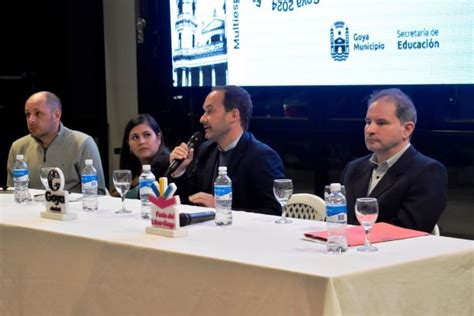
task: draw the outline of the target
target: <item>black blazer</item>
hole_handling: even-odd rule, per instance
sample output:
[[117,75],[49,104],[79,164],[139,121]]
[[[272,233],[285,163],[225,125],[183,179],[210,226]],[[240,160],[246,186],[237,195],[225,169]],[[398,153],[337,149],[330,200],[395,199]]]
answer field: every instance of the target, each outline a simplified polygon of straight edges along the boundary
[[414,147],[410,146],[394,165],[390,168],[371,193],[367,195],[369,183],[372,174],[373,166],[369,161],[371,154],[348,163],[342,174],[341,183],[345,185],[347,202],[349,224],[358,224],[354,208],[356,198],[369,196],[378,198],[379,208],[379,214],[377,222],[385,222],[407,228],[428,232],[432,231],[446,205],[447,176],[445,167],[439,162],[416,151]]
[[[273,179],[284,178],[285,174],[283,164],[278,154],[267,145],[259,141],[250,132],[244,132],[237,145],[233,150],[227,164],[228,175],[232,181],[233,197],[232,206],[233,210],[242,210],[266,214],[281,215],[281,206],[275,198],[273,192]],[[169,179],[176,182],[182,203],[189,203],[188,196],[198,192],[204,192],[212,194],[216,163],[219,156],[216,142],[208,141],[200,145],[193,162],[187,169],[187,176],[182,176],[176,179]]]

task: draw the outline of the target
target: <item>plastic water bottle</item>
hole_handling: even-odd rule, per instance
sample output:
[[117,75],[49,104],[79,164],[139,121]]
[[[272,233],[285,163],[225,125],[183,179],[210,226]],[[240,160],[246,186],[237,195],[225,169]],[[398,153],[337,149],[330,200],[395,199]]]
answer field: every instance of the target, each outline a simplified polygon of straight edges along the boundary
[[82,203],[83,211],[90,212],[97,211],[98,207],[97,191],[98,185],[97,176],[97,172],[93,165],[93,159],[85,159],[85,166],[82,171],[81,176],[81,180],[82,192],[83,196]]
[[326,218],[328,235],[327,244],[327,251],[330,253],[340,253],[344,252],[348,249],[346,233],[347,219],[347,213],[346,198],[341,192],[341,183],[332,183],[330,186],[330,193],[326,199],[326,208],[327,216]]
[[153,193],[152,186],[156,179],[154,175],[151,171],[151,167],[148,163],[142,166],[142,172],[139,178],[139,191],[141,203],[141,217],[144,219],[151,219],[151,203],[148,199],[149,194]]
[[227,167],[221,165],[218,169],[219,172],[214,184],[214,193],[216,214],[215,217],[215,222],[217,226],[228,226],[232,224],[232,214],[231,210],[232,206],[232,183],[230,179],[227,174]]
[[28,166],[25,160],[23,155],[17,155],[15,163],[13,167],[13,175],[15,191],[15,202],[22,204],[27,203],[31,200],[31,196],[28,189],[29,183],[29,177]]

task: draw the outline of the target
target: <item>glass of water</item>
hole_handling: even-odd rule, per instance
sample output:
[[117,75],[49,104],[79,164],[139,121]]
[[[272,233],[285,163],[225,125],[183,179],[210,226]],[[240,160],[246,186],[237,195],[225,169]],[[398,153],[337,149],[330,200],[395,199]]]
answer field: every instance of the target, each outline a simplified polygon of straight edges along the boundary
[[131,213],[131,210],[127,210],[125,207],[125,196],[128,191],[129,191],[131,183],[131,171],[129,170],[114,170],[113,173],[113,182],[115,187],[117,191],[120,195],[122,200],[122,208],[114,213],[121,214]]
[[[51,189],[49,188],[48,179],[48,175],[51,169],[53,169],[53,167],[42,167],[40,170],[40,178],[41,182],[44,187],[45,191]],[[37,194],[35,195],[34,196],[34,200],[38,202],[46,201],[45,200],[45,194]]]
[[291,179],[275,179],[273,186],[273,191],[276,198],[280,204],[282,208],[282,214],[281,218],[274,222],[276,223],[281,224],[291,223],[291,220],[286,219],[286,211],[285,207],[289,199],[293,192],[293,185]]
[[48,179],[48,175],[51,169],[54,169],[51,167],[42,167],[40,171],[40,178],[41,182],[45,189],[46,190],[51,189],[49,188]]
[[377,251],[378,249],[370,243],[369,236],[370,231],[378,216],[378,202],[376,198],[364,197],[366,198],[357,198],[355,207],[355,211],[357,219],[364,229],[365,233],[365,242],[363,246],[357,248],[358,251],[369,252]]

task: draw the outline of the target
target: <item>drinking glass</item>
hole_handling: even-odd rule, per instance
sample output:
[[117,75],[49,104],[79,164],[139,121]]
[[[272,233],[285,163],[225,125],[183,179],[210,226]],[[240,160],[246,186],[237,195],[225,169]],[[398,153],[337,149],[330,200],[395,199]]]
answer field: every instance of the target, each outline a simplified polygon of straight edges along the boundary
[[48,179],[48,175],[51,169],[54,169],[51,167],[42,167],[40,171],[40,178],[41,182],[45,189],[46,190],[51,189],[49,188]]
[[376,198],[371,198],[368,197],[364,198],[357,198],[355,207],[355,211],[357,219],[364,229],[365,233],[365,241],[364,245],[357,248],[358,251],[369,252],[377,251],[378,249],[370,243],[369,239],[369,235],[370,231],[378,216],[378,203]]
[[286,214],[285,207],[289,199],[293,192],[293,185],[291,179],[275,179],[273,186],[273,191],[276,198],[280,204],[282,208],[282,214],[281,218],[274,222],[276,223],[281,224],[291,223],[291,220],[286,219]]
[[130,189],[131,181],[131,171],[129,170],[114,170],[113,173],[113,182],[115,187],[117,191],[120,195],[122,200],[122,208],[114,213],[122,214],[131,213],[131,211],[126,209],[125,206],[125,196],[129,189]]
[[[49,188],[48,179],[48,175],[50,170],[54,168],[51,167],[42,167],[40,170],[40,178],[41,182],[44,187],[45,191],[51,189]],[[45,193],[40,193],[42,194],[35,194],[34,196],[34,200],[38,202],[42,202],[45,201]]]

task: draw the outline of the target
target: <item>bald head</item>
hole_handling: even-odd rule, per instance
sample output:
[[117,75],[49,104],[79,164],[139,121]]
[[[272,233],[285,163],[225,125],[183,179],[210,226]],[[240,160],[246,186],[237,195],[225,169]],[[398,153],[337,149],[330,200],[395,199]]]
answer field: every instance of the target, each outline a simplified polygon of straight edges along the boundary
[[27,104],[30,102],[39,102],[37,101],[43,102],[53,110],[59,111],[62,112],[62,105],[60,99],[55,94],[48,91],[42,91],[34,94],[30,96],[26,102]]

